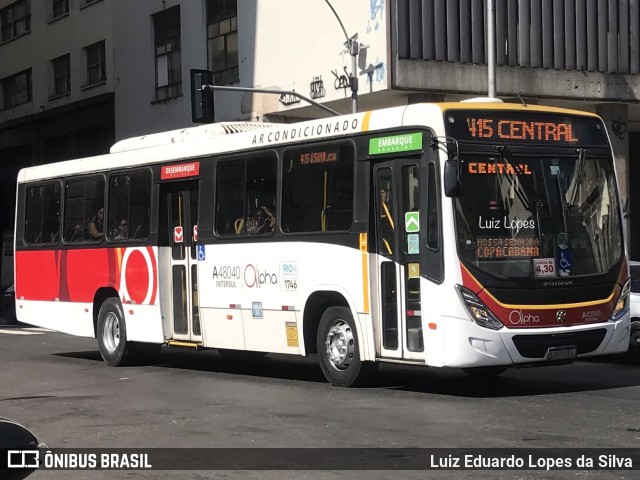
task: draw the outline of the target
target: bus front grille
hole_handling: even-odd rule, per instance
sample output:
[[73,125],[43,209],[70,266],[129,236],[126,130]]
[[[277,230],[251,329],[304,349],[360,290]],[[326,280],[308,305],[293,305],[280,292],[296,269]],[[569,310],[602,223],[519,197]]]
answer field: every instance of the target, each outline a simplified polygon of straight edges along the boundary
[[606,334],[606,329],[602,328],[593,330],[555,334],[527,335],[517,335],[513,337],[513,341],[520,355],[526,358],[544,358],[548,349],[553,347],[572,346],[576,346],[578,354],[584,354],[589,353],[597,349],[600,345]]

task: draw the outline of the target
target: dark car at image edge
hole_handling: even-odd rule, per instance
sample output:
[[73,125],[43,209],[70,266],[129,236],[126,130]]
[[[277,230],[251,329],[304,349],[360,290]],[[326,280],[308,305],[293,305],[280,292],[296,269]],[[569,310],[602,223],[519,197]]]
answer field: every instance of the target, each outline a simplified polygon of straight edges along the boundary
[[17,322],[15,304],[15,292],[13,284],[4,292],[3,299],[4,314],[6,322],[11,325],[16,324]]

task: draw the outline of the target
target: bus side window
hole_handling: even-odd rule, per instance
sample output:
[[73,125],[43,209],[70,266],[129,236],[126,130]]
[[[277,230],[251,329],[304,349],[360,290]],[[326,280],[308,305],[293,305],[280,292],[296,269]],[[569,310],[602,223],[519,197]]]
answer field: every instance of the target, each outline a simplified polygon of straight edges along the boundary
[[111,177],[109,183],[108,228],[108,240],[121,242],[132,241],[138,241],[147,239],[149,234],[151,191],[151,178],[148,171],[130,173]]
[[295,148],[287,150],[284,156],[282,175],[282,193],[281,220],[284,232],[328,232],[349,230],[353,221],[354,177],[354,150],[352,145],[346,142],[319,144],[313,147]]
[[60,229],[60,209],[61,193],[60,184],[57,180],[53,182],[28,188],[26,194],[25,232],[24,237],[25,243],[36,245],[57,243]]
[[[87,241],[98,242],[102,240],[103,235],[92,237],[88,233],[89,224],[98,222],[102,224],[98,229],[104,231],[104,210],[105,182],[103,176],[95,176],[67,181],[65,185],[65,204],[63,226],[64,238],[65,242],[76,242]],[[103,212],[102,218],[97,217],[99,210]]]
[[277,160],[274,155],[267,154],[259,157],[243,158],[220,162],[217,168],[216,209],[216,233],[220,235],[232,234],[239,235],[250,235],[267,234],[274,231],[276,223]]

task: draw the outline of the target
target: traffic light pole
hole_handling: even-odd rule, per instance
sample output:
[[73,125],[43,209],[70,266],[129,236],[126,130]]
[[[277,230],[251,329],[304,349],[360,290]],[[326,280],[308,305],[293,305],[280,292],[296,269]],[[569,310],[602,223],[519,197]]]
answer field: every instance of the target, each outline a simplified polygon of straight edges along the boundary
[[266,89],[247,87],[221,86],[208,84],[208,85],[202,85],[202,89],[218,90],[242,92],[261,93],[283,95],[292,95],[320,108],[332,114],[338,116],[342,114],[322,104],[300,94],[294,91],[271,89]]

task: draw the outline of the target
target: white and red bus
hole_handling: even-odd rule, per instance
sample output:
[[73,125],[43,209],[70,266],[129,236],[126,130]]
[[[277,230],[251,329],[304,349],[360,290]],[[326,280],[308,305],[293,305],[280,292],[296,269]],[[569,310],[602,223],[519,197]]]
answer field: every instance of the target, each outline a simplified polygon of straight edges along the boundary
[[23,169],[19,174],[15,238],[15,283],[18,320],[69,334],[96,338],[103,358],[110,365],[123,365],[146,344],[302,355],[317,353],[325,376],[334,385],[349,386],[361,380],[379,362],[462,368],[469,374],[495,375],[512,366],[543,365],[626,351],[629,344],[628,269],[612,150],[603,122],[594,114],[537,106],[466,102],[413,105],[286,125],[213,124],[125,140],[114,145],[110,154]]

